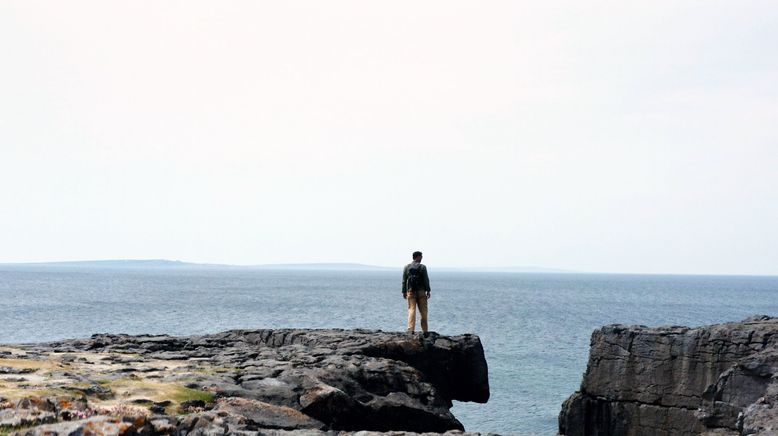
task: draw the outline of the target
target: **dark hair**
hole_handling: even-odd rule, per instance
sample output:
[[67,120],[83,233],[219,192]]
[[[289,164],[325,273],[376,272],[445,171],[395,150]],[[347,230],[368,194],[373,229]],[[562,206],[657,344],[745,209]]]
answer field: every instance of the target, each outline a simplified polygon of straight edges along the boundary
[[414,259],[417,257],[422,256],[422,252],[418,251],[414,251],[416,252],[413,252],[412,257]]

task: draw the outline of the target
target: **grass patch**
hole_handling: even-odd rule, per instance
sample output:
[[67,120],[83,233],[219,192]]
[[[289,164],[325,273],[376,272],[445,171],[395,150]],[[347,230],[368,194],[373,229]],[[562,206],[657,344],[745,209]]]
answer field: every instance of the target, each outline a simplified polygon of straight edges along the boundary
[[28,423],[30,424],[25,424],[14,426],[0,426],[0,436],[6,436],[12,433],[29,429],[36,427],[43,424]]
[[72,393],[64,389],[56,388],[47,388],[43,387],[39,388],[30,388],[28,389],[16,387],[0,387],[0,396],[4,397],[11,401],[15,401],[27,397],[47,397],[65,395],[71,394]]
[[176,406],[184,401],[193,400],[200,400],[211,404],[215,399],[215,395],[210,392],[187,388],[178,383],[168,383],[160,382],[144,379],[123,378],[112,382],[104,386],[111,388],[117,397],[113,400],[104,403],[109,404],[131,401],[135,399],[149,399],[155,402],[168,400],[174,403],[170,406]]
[[214,402],[215,397],[214,393],[206,391],[197,390],[188,388],[179,385],[177,390],[171,399],[172,400],[178,403],[193,400],[200,400],[206,403],[206,404]]

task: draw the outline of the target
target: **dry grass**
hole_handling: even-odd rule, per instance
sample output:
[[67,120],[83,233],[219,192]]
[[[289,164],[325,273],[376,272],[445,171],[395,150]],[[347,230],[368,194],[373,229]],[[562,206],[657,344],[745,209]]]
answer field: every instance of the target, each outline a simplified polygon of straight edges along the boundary
[[[30,396],[44,397],[66,395],[74,396],[74,390],[87,388],[95,384],[105,388],[110,388],[114,395],[109,399],[102,400],[92,395],[88,396],[89,402],[95,406],[109,408],[145,399],[153,402],[170,401],[169,411],[176,411],[181,403],[190,400],[199,400],[209,403],[214,402],[214,396],[211,392],[189,389],[183,386],[187,382],[179,379],[175,382],[163,382],[156,379],[145,378],[139,371],[150,368],[158,368],[166,373],[182,375],[201,373],[213,373],[219,370],[207,364],[187,362],[149,360],[131,365],[136,372],[117,379],[110,377],[115,373],[117,368],[126,368],[128,364],[104,360],[108,353],[67,353],[69,362],[62,362],[63,355],[53,354],[44,358],[34,359],[4,358],[0,359],[0,365],[17,369],[35,370],[26,374],[12,374],[0,376],[0,396],[13,401]],[[84,383],[83,377],[93,381]],[[77,374],[82,377],[70,376],[70,374]]]
[[47,360],[19,359],[13,358],[0,358],[0,366],[10,367],[16,369],[34,369],[38,370],[43,369],[52,369],[60,367],[58,362]]
[[214,394],[210,392],[186,388],[180,384],[160,382],[143,379],[124,378],[109,383],[103,386],[111,388],[116,396],[114,399],[105,401],[95,401],[95,404],[107,407],[113,406],[132,401],[144,399],[154,402],[159,402],[167,400],[171,401],[171,405],[166,408],[169,410],[176,410],[179,405],[185,401],[192,400],[201,400],[207,403],[214,402]]

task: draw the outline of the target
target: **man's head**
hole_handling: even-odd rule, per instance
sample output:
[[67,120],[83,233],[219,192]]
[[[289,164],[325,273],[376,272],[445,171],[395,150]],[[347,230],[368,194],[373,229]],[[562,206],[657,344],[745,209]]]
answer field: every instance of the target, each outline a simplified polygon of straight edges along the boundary
[[422,257],[422,252],[418,251],[414,251],[416,252],[413,252],[412,257],[414,261],[421,261]]

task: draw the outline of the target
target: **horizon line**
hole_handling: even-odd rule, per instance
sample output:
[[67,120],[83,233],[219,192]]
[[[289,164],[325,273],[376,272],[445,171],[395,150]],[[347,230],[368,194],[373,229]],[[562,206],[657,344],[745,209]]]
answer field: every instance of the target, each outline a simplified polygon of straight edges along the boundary
[[[392,266],[371,264],[358,262],[340,261],[296,262],[251,264],[238,264],[207,262],[194,262],[176,259],[154,258],[115,258],[111,259],[93,259],[15,262],[0,262],[0,265],[63,265],[113,263],[154,263],[187,266],[234,267],[246,268],[259,267],[292,266],[354,266],[385,269],[395,269],[402,266]],[[580,272],[559,268],[532,266],[458,266],[442,265],[434,268],[457,269],[467,269],[471,268],[484,269],[533,269],[555,271]]]
[[[80,267],[96,266],[93,264],[105,264],[116,263],[118,268],[123,263],[137,263],[136,268],[145,267],[155,267],[151,265],[141,265],[145,263],[149,264],[158,263],[157,268],[167,267],[214,268],[262,268],[266,269],[279,268],[300,268],[320,266],[341,267],[351,266],[357,268],[389,270],[398,269],[402,266],[392,266],[378,265],[355,262],[301,262],[258,264],[236,264],[193,262],[160,258],[132,259],[113,259],[72,260],[58,261],[8,262],[0,262],[0,266],[63,266]],[[565,274],[618,275],[658,275],[681,276],[730,276],[753,277],[778,277],[775,273],[762,274],[756,273],[689,273],[669,272],[665,273],[657,272],[612,272],[571,270],[559,268],[532,266],[452,266],[442,265],[432,267],[439,270],[458,270],[480,272],[506,272],[530,274]],[[125,267],[133,267],[129,265]]]

